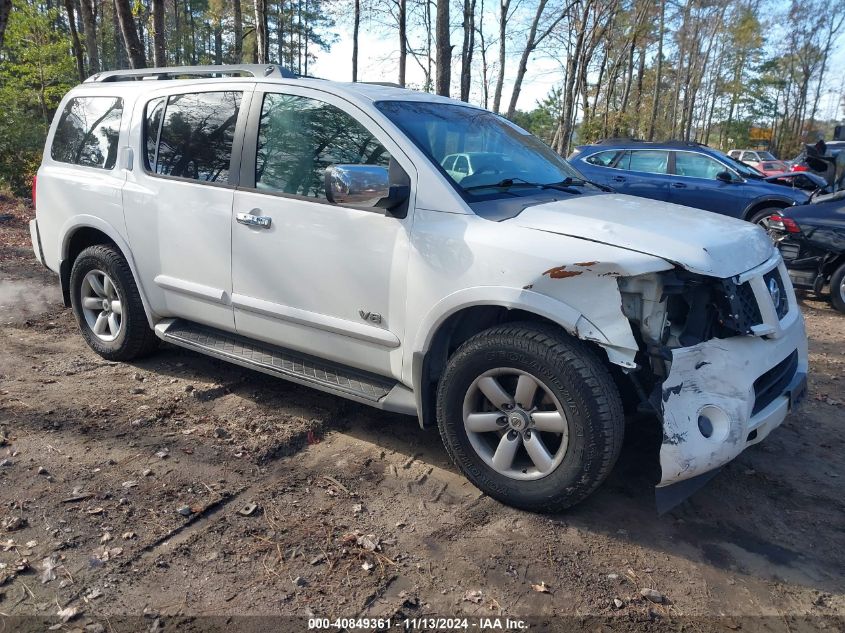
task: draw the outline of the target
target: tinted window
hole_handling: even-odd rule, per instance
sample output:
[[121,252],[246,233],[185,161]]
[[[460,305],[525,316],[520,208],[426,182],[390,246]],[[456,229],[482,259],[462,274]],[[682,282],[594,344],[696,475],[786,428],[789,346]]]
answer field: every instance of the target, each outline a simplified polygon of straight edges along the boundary
[[57,125],[51,149],[51,157],[57,161],[85,166],[112,169],[116,161],[119,132],[123,104],[122,99],[113,97],[80,97],[71,99],[66,106]]
[[[208,92],[168,96],[166,106],[158,100],[148,103],[146,123],[147,165],[150,170],[158,174],[210,182],[228,182],[234,134],[241,98],[241,92]],[[164,106],[163,113],[159,111]]]
[[466,174],[469,172],[468,161],[465,156],[459,156],[456,161],[455,165],[454,170],[455,171],[462,174]]
[[668,170],[668,151],[650,150],[636,150],[632,151],[627,151],[617,165],[618,168],[633,171],[660,174],[665,174]]
[[256,188],[325,199],[324,174],[326,167],[333,164],[369,164],[387,167],[390,157],[383,145],[365,128],[348,114],[327,103],[303,97],[278,94],[265,94],[259,129],[256,163]]
[[776,160],[775,156],[768,152],[758,152],[758,155],[761,160],[766,160],[770,161],[772,160]]
[[449,156],[444,159],[443,167],[447,170],[452,170],[456,160],[456,156],[452,155],[453,156]]
[[618,153],[615,149],[610,151],[605,151],[594,154],[585,159],[588,163],[599,166],[610,167],[615,159]]
[[675,170],[676,174],[683,176],[712,179],[716,179],[716,175],[721,172],[727,171],[727,168],[719,162],[705,155],[688,152],[677,152],[675,158]]

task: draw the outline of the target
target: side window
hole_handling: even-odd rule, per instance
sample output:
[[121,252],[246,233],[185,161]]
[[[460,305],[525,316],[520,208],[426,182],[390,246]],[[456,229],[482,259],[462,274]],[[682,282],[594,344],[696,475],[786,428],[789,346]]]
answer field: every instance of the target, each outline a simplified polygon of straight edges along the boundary
[[668,151],[654,150],[634,150],[627,152],[618,166],[623,169],[639,172],[659,174],[664,174],[668,173]]
[[757,159],[756,155],[752,152],[744,152],[741,160],[744,161],[748,161],[752,162],[757,160]]
[[63,111],[55,132],[51,149],[51,158],[56,161],[84,166],[111,169],[115,166],[117,153],[120,123],[122,118],[123,100],[116,97],[79,97],[70,99]]
[[189,94],[171,95],[166,100],[160,99],[148,102],[145,121],[146,166],[153,173],[202,181],[224,183],[228,182],[234,132],[241,100],[241,92],[222,91]]
[[723,165],[719,162],[705,155],[689,152],[677,152],[675,159],[675,171],[677,175],[715,180],[717,174],[723,171],[727,171],[727,167]]
[[445,158],[443,165],[444,169],[448,171],[453,170],[454,164],[455,164],[456,156],[452,155]]
[[612,150],[608,151],[599,152],[590,156],[585,159],[588,163],[599,166],[611,167],[618,153],[616,150]]
[[325,102],[298,96],[269,93],[264,97],[258,135],[256,163],[256,188],[325,199],[324,174],[326,167],[333,164],[369,164],[387,167],[390,159],[388,152],[372,134],[350,115]]
[[468,174],[469,170],[468,161],[466,156],[459,156],[455,163],[454,171],[458,173],[464,174]]

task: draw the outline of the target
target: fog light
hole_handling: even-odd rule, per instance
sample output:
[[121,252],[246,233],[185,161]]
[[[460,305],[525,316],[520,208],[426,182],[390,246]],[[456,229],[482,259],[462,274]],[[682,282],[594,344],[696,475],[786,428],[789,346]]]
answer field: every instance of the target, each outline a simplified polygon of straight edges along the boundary
[[726,440],[730,434],[731,424],[731,418],[724,410],[717,406],[711,404],[703,407],[698,411],[697,418],[698,429],[704,439],[716,442],[721,442]]
[[698,427],[702,435],[706,438],[710,438],[713,433],[713,424],[711,420],[705,415],[699,415],[698,420]]

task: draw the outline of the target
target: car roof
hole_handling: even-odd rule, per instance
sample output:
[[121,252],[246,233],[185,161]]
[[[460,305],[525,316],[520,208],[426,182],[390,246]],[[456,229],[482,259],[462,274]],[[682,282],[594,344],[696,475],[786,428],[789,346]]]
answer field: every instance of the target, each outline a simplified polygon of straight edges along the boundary
[[466,102],[384,83],[340,82],[308,77],[297,77],[293,78],[277,76],[268,77],[233,76],[235,77],[205,77],[186,79],[160,79],[152,78],[129,81],[87,81],[76,86],[72,92],[88,91],[103,92],[117,96],[129,94],[135,95],[162,88],[168,88],[177,84],[188,89],[206,88],[218,85],[222,82],[228,85],[241,83],[249,85],[259,84],[310,88],[346,98],[359,103],[372,103],[382,101],[409,101],[458,105],[479,110],[483,109]]
[[588,149],[593,150],[627,150],[631,149],[656,150],[669,150],[696,151],[704,153],[722,153],[717,150],[706,145],[694,142],[677,141],[655,142],[643,141],[627,139],[610,139],[596,143],[577,146],[577,149],[583,151]]

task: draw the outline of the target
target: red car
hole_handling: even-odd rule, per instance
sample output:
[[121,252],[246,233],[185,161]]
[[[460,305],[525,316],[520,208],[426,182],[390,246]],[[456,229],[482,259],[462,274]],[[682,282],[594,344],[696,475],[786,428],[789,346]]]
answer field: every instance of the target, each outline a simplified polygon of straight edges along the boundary
[[782,161],[775,160],[771,161],[763,161],[754,166],[755,168],[766,176],[770,176],[777,175],[789,171],[789,167]]

